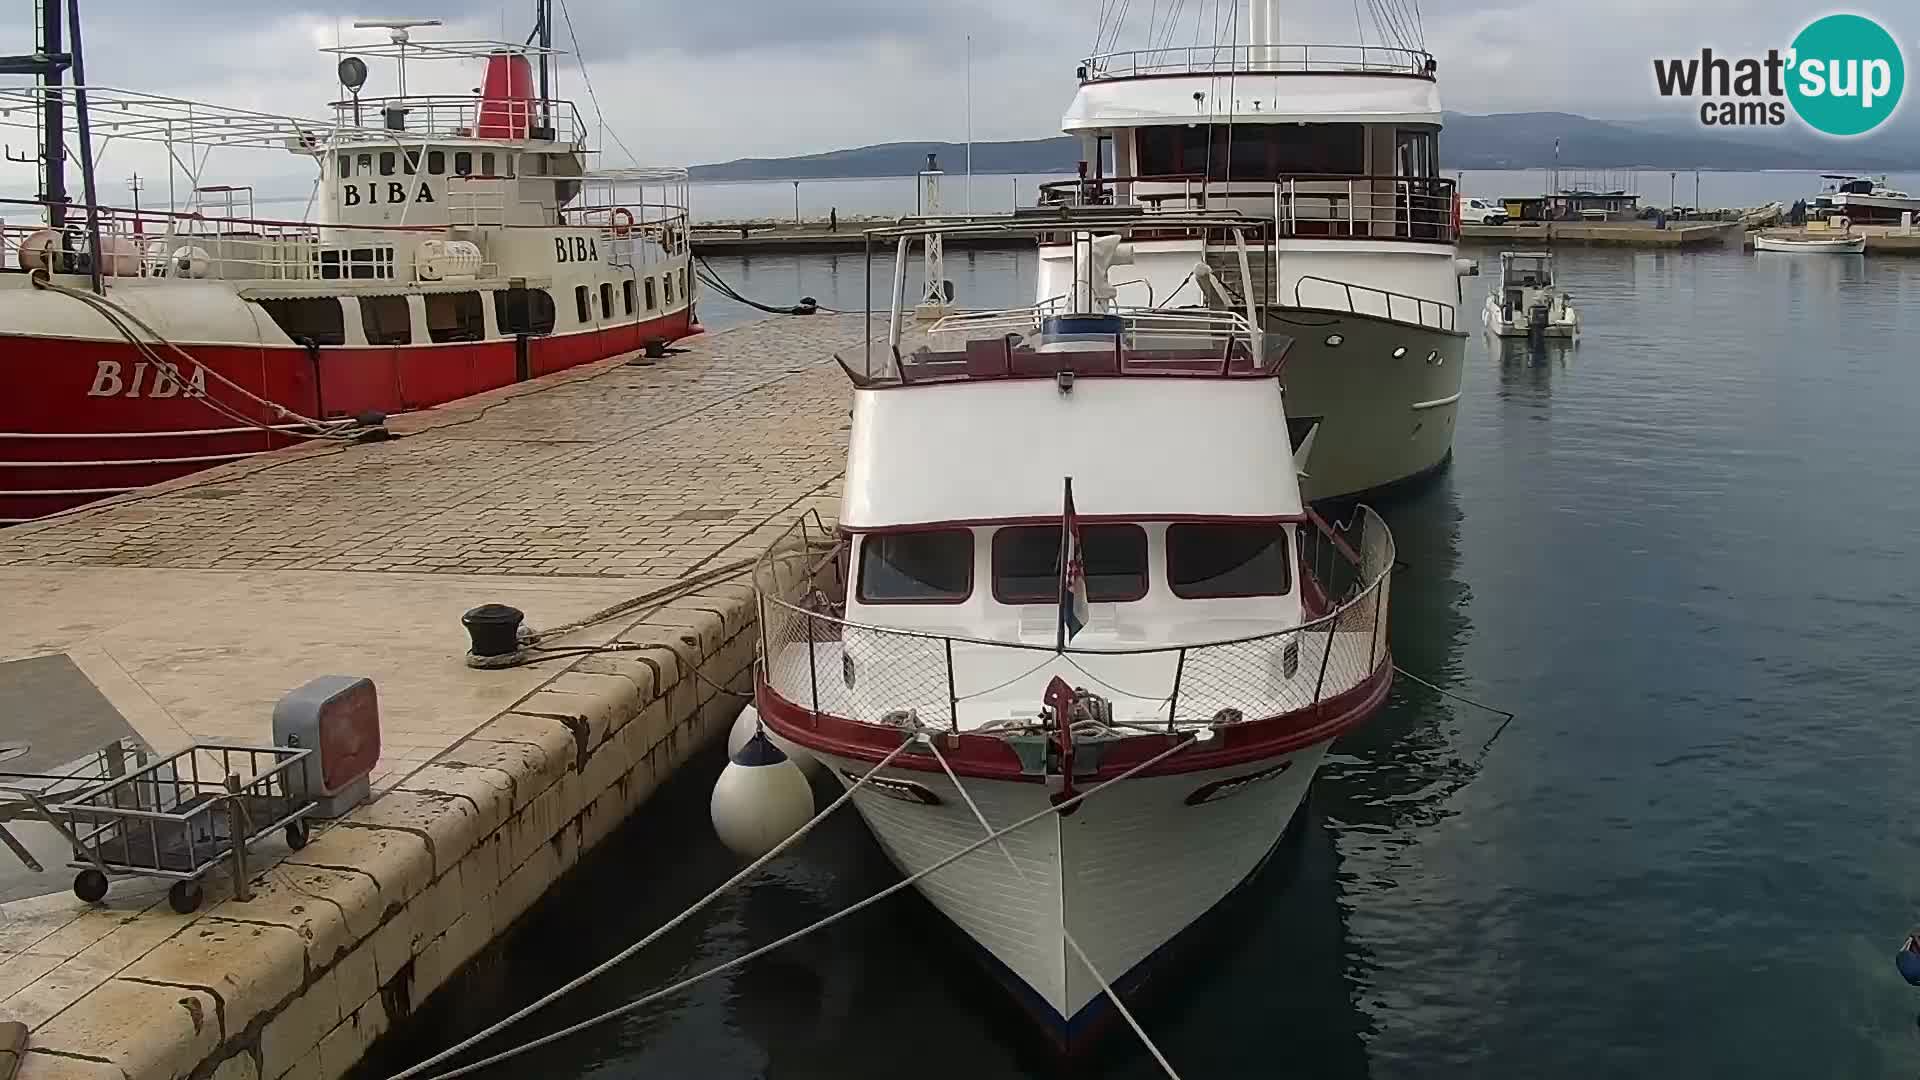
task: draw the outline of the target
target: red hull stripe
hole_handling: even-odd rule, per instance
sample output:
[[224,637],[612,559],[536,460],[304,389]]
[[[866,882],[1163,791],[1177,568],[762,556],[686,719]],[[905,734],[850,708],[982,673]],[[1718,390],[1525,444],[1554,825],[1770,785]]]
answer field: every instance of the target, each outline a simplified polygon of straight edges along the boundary
[[[1211,741],[1195,745],[1140,775],[1175,775],[1263,761],[1335,739],[1368,718],[1384,704],[1392,684],[1392,664],[1386,662],[1374,675],[1357,686],[1309,708],[1274,717],[1217,728]],[[899,744],[903,731],[814,712],[780,698],[757,674],[756,705],[762,718],[781,736],[809,750],[869,762],[879,762]],[[1014,751],[999,737],[963,733],[944,737],[941,750],[957,774],[984,779],[1037,782],[1043,778],[1024,772]],[[1145,734],[1110,743],[1091,782],[1107,781],[1168,748],[1174,736]],[[932,756],[907,753],[894,759],[894,767],[939,774],[944,770]]]
[[[278,431],[237,425],[205,400],[163,379],[131,344],[118,339],[45,338],[0,334],[14,384],[0,403],[0,523],[27,520],[295,443],[284,418],[205,376],[206,397]],[[256,395],[303,415],[330,418],[375,411],[390,414],[429,408],[507,385],[637,350],[650,340],[676,339],[692,333],[691,313],[686,308],[648,320],[528,340],[524,368],[515,340],[399,346],[322,347],[312,354],[302,347],[222,344],[183,345],[199,364]]]

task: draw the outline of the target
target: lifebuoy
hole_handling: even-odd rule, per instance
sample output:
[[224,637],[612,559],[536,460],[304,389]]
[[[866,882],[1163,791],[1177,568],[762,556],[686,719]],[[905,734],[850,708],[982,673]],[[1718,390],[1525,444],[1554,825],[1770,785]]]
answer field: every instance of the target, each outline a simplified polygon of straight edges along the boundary
[[610,217],[612,224],[612,234],[619,238],[625,238],[628,234],[635,221],[635,217],[630,209],[623,207],[618,207],[612,210]]

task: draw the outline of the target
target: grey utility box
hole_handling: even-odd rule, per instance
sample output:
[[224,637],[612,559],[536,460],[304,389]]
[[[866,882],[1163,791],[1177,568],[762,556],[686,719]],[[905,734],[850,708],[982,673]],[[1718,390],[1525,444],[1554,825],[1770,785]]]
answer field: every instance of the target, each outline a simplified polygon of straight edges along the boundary
[[332,675],[319,677],[288,693],[275,706],[272,719],[274,745],[314,750],[305,760],[305,779],[309,797],[317,801],[319,817],[340,817],[370,796],[370,775],[380,756],[380,732],[377,694],[373,681],[363,677]]

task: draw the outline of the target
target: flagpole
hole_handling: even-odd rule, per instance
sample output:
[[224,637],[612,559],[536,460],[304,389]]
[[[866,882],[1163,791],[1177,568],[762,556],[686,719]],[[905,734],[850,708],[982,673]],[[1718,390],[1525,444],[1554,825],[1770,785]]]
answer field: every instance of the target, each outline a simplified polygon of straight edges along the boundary
[[1071,601],[1069,595],[1070,528],[1071,524],[1069,509],[1072,502],[1070,477],[1065,477],[1064,482],[1062,525],[1059,550],[1058,601],[1056,616],[1057,629],[1056,638],[1056,652],[1065,652],[1068,606]]

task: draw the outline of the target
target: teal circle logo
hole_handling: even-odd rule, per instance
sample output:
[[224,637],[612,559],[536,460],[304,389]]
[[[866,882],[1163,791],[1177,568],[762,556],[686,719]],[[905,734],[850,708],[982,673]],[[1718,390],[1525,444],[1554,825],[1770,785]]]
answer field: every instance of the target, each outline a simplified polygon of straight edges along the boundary
[[1869,132],[1894,114],[1904,87],[1904,58],[1897,40],[1874,20],[1851,13],[1824,16],[1804,27],[1793,41],[1787,90],[1795,112],[1812,128],[1832,136],[1854,136]]

